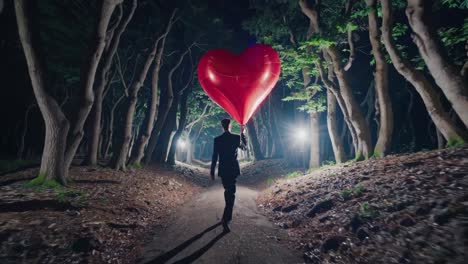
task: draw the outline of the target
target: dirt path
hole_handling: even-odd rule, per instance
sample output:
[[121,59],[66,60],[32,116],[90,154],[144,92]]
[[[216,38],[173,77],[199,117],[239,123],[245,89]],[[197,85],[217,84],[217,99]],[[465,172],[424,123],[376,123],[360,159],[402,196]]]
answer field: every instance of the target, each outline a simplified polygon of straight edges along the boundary
[[[277,228],[265,217],[258,212],[255,200],[259,191],[250,185],[237,184],[236,199],[230,233],[224,234],[219,223],[224,206],[223,190],[220,179],[216,179],[216,183],[208,188],[195,199],[178,210],[169,226],[156,232],[154,240],[147,245],[140,263],[240,263],[244,264],[253,263],[257,264],[266,263],[303,263],[299,252],[288,249],[286,245],[281,243],[286,234]],[[200,172],[207,176],[207,170],[201,168]]]

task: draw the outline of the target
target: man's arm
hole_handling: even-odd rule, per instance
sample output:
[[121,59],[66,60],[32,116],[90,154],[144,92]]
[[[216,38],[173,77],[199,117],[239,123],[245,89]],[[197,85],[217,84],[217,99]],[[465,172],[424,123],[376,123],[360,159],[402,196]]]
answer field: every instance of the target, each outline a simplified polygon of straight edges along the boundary
[[213,151],[211,167],[210,174],[211,177],[214,181],[214,178],[215,170],[218,159],[219,154],[216,140],[214,140],[213,146]]

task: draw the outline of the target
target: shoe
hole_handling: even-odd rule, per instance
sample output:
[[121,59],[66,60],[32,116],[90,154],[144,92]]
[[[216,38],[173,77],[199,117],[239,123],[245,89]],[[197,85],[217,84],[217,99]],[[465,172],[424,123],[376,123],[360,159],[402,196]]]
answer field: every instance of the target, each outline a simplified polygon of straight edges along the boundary
[[229,222],[224,220],[223,218],[222,222],[223,230],[225,233],[229,233],[230,231],[230,229],[228,225]]

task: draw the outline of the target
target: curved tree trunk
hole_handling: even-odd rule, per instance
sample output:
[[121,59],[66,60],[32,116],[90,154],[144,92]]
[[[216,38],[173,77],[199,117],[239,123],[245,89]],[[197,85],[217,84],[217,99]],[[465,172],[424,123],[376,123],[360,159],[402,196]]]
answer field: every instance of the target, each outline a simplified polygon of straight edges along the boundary
[[331,90],[327,89],[327,125],[329,134],[336,163],[338,164],[344,162],[345,158],[344,148],[343,147],[343,143],[338,133],[338,127],[336,119],[336,99]]
[[176,128],[178,107],[179,101],[179,96],[177,93],[174,97],[173,102],[170,109],[163,127],[159,135],[154,153],[153,161],[159,164],[164,164],[166,161],[170,144],[173,134],[173,132]]
[[89,55],[81,71],[81,88],[84,95],[81,100],[73,130],[69,131],[70,124],[56,100],[46,92],[45,86],[46,82],[45,80],[46,74],[44,64],[39,56],[40,52],[38,50],[39,44],[36,37],[37,32],[32,32],[32,16],[31,12],[35,10],[31,5],[33,1],[23,0],[14,1],[18,27],[21,43],[23,47],[34,92],[40,110],[45,122],[46,131],[45,142],[39,174],[45,180],[56,180],[63,184],[67,184],[68,170],[79,146],[83,135],[83,126],[91,108],[94,97],[92,86],[93,86],[97,66],[102,55],[105,45],[105,37],[108,25],[112,14],[115,8],[121,1],[113,0],[109,0],[103,1],[97,21],[96,30]]
[[450,118],[449,114],[444,109],[440,97],[430,82],[421,71],[417,70],[408,62],[402,58],[398,51],[391,35],[392,26],[391,17],[391,6],[389,0],[381,0],[382,7],[383,21],[382,31],[384,43],[390,57],[397,71],[409,81],[414,87],[421,97],[426,108],[436,127],[443,135],[449,144],[457,144],[466,141],[467,139],[465,132],[458,128]]
[[[99,145],[99,140],[101,132],[102,106],[104,98],[104,93],[105,87],[109,85],[112,80],[110,71],[114,57],[117,51],[120,41],[122,35],[133,16],[137,6],[137,0],[133,0],[132,7],[124,21],[121,21],[121,15],[117,23],[119,24],[117,31],[112,36],[106,53],[103,59],[102,66],[97,77],[96,83],[97,83],[95,91],[95,100],[92,111],[90,129],[90,133],[88,139],[88,152],[84,163],[93,166],[97,165],[97,161]],[[120,5],[120,9],[122,9],[122,5]]]
[[463,77],[457,67],[450,62],[442,48],[433,29],[429,27],[433,1],[427,0],[408,0],[408,5],[406,9],[406,13],[410,26],[414,32],[413,36],[413,40],[418,48],[420,54],[423,59],[436,83],[441,89],[464,124],[468,129],[468,79]]
[[116,152],[113,155],[110,166],[114,169],[119,170],[125,170],[127,158],[129,151],[130,142],[132,138],[132,133],[133,123],[138,97],[138,93],[140,89],[143,85],[147,75],[148,70],[153,62],[157,49],[159,42],[164,36],[164,34],[156,39],[150,52],[147,56],[143,67],[139,73],[137,80],[135,81],[129,89],[129,94],[127,98],[126,111],[125,115],[123,133],[122,138]]
[[114,10],[118,4],[122,3],[122,0],[106,0],[102,2],[103,4],[101,10],[100,17],[97,21],[96,33],[91,46],[91,50],[81,71],[81,76],[80,81],[83,92],[83,96],[80,102],[80,106],[78,109],[76,118],[72,128],[70,131],[71,133],[68,137],[68,142],[65,154],[66,167],[69,168],[83,137],[83,127],[93,105],[94,97],[93,85],[95,80],[96,72],[106,44],[106,35],[111,16]]
[[[338,88],[335,83],[325,77],[324,70],[321,63],[322,63],[321,58],[316,65],[323,83],[324,83],[328,90],[332,92],[339,106],[342,111],[344,120],[349,130],[352,141],[352,145],[354,148],[354,153],[357,153],[358,149],[358,141],[354,127],[351,121],[350,122],[350,117],[343,98]],[[329,74],[332,74],[333,70],[332,66],[330,64],[329,69]]]
[[[365,121],[358,105],[355,100],[345,71],[342,65],[341,55],[335,46],[331,46],[324,49],[328,52],[334,71],[339,83],[340,89],[340,96],[336,96],[337,99],[342,98],[347,115],[355,133],[355,141],[357,144],[356,155],[356,159],[369,158],[372,153],[372,146],[370,130],[368,125]],[[318,2],[311,6],[306,0],[299,0],[299,4],[302,12],[309,18],[309,29],[308,36],[311,32],[316,33],[321,33],[319,21],[319,4]]]
[[183,94],[181,98],[180,107],[180,115],[177,130],[172,139],[172,143],[171,143],[167,159],[167,163],[171,165],[175,165],[175,156],[177,147],[177,143],[185,128],[186,123],[187,119],[187,104],[188,96],[190,92],[190,89],[186,89]]
[[388,79],[388,67],[381,49],[380,35],[378,27],[377,8],[377,0],[366,0],[368,13],[369,36],[376,65],[374,77],[375,79],[375,86],[379,108],[379,128],[377,142],[374,149],[374,156],[383,157],[390,151],[394,123],[391,99],[389,94]]
[[342,96],[347,110],[349,115],[349,119],[353,126],[355,130],[358,144],[358,149],[356,152],[356,159],[358,160],[363,158],[365,159],[369,158],[372,154],[372,146],[370,130],[368,124],[366,123],[361,110],[355,99],[350,86],[348,78],[342,66],[341,59],[339,52],[335,46],[327,47],[327,50],[331,58],[333,66],[340,88],[340,93]]
[[137,144],[130,160],[130,163],[138,164],[139,165],[144,155],[144,150],[147,145],[152,131],[154,127],[156,116],[158,115],[159,101],[158,91],[159,89],[159,74],[162,62],[162,57],[165,47],[166,38],[170,31],[173,24],[174,19],[177,9],[173,11],[173,12],[166,28],[162,41],[155,60],[155,64],[152,75],[151,94],[151,101],[150,105],[149,110],[145,118],[143,125],[143,130],[137,142]]
[[264,158],[263,154],[262,154],[260,145],[258,139],[257,134],[254,123],[254,120],[251,119],[246,125],[249,138],[249,142],[251,143],[252,147],[252,149],[255,160],[263,160]]
[[180,57],[179,60],[176,64],[171,70],[168,75],[168,82],[165,99],[161,102],[159,111],[156,122],[150,137],[146,151],[145,162],[147,164],[152,160],[152,156],[158,142],[159,134],[164,124],[172,105],[174,98],[173,84],[172,77],[174,73],[181,64],[184,58],[188,53],[190,49],[189,47]]

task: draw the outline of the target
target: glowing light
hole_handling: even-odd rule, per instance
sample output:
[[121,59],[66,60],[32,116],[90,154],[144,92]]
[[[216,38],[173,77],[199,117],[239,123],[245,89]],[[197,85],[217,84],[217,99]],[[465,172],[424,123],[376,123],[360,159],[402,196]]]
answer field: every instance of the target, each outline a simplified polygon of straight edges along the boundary
[[296,141],[300,142],[304,142],[307,141],[307,131],[305,129],[301,128],[300,128],[296,131],[295,136]]
[[181,139],[179,139],[177,143],[177,146],[181,149],[185,149],[187,146],[187,142],[185,140]]

